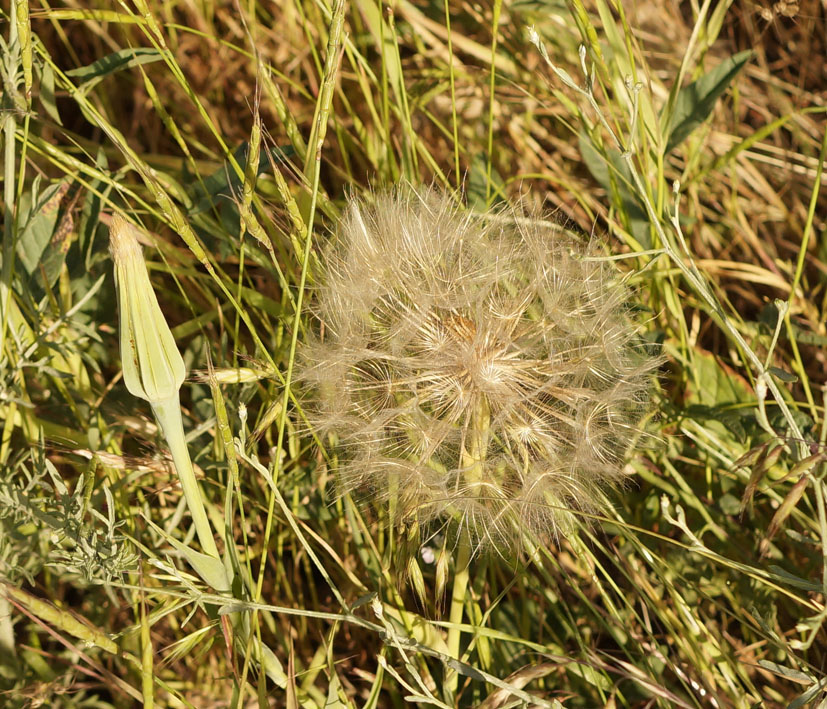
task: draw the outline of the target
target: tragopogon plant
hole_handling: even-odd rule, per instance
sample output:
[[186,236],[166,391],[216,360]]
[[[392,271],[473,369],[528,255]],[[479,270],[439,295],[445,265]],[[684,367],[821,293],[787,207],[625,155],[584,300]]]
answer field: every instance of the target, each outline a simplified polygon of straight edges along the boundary
[[335,432],[342,452],[340,477],[345,491],[357,490],[394,501],[399,521],[450,522],[475,545],[518,546],[526,532],[544,537],[569,531],[579,511],[599,511],[600,488],[621,478],[624,458],[648,398],[652,370],[659,360],[641,346],[638,330],[628,314],[629,291],[618,272],[589,244],[554,224],[508,210],[486,215],[466,212],[435,191],[407,189],[377,196],[372,205],[353,200],[340,226],[337,242],[325,258],[316,309],[322,327],[317,340],[304,348],[302,377],[312,390],[311,417],[320,432]]

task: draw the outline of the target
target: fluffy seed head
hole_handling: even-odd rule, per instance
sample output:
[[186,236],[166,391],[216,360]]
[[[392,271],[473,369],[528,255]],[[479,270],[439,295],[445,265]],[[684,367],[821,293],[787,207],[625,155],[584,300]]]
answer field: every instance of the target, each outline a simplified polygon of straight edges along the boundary
[[514,546],[526,531],[542,537],[568,531],[578,511],[598,511],[599,488],[622,478],[622,462],[648,398],[650,375],[659,360],[645,353],[627,311],[628,292],[616,271],[585,242],[553,224],[507,211],[484,215],[463,211],[435,191],[408,188],[376,196],[372,204],[353,200],[341,223],[335,245],[326,255],[317,302],[320,335],[303,349],[300,377],[308,387],[311,418],[319,433],[336,433],[341,451],[341,489],[395,500],[401,521],[423,523],[444,520],[467,528],[477,543]]

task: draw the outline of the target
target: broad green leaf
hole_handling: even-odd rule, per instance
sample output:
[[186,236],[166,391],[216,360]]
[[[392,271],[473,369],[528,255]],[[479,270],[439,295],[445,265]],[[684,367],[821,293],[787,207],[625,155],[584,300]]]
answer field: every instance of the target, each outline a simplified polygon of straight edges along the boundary
[[107,76],[134,66],[155,62],[162,59],[162,54],[155,48],[138,47],[116,51],[86,66],[77,68],[66,72],[67,75],[78,80],[78,86],[87,90]]
[[724,406],[735,406],[745,403],[752,403],[754,396],[747,381],[734,370],[723,363],[712,354],[701,350],[695,350],[693,354],[692,365],[697,373],[695,383],[690,384],[687,391],[686,405],[697,404],[712,408]]
[[669,124],[666,131],[667,137],[665,154],[669,153],[686,138],[710,115],[717,100],[730,84],[753,54],[752,50],[747,50],[737,54],[722,62],[714,69],[680,90],[676,98],[674,109],[669,119]]
[[686,418],[700,423],[726,447],[730,454],[740,456],[743,452],[743,445],[756,425],[754,415],[754,395],[748,382],[738,373],[720,361],[710,353],[700,350],[694,350],[691,364],[695,377],[688,383],[684,401]]

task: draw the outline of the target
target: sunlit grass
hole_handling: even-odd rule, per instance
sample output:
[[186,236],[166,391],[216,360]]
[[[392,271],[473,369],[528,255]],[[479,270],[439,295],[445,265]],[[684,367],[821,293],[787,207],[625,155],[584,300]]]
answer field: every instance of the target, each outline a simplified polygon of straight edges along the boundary
[[[689,707],[816,706],[824,697],[825,508],[825,201],[820,191],[827,134],[820,101],[823,7],[684,4],[394,2],[389,8],[372,0],[213,3],[14,3],[2,16],[4,237],[0,278],[0,569],[0,689],[8,706],[401,706],[406,700],[443,706]],[[449,622],[452,544],[389,524],[394,508],[338,496],[336,441],[314,435],[294,380],[295,351],[319,325],[310,315],[322,258],[348,195],[384,189],[404,181],[458,191],[473,210],[510,201],[539,206],[573,233],[595,233],[634,291],[635,319],[667,359],[657,376],[657,410],[627,468],[630,482],[569,533],[514,556],[489,552],[472,559],[461,626]],[[216,593],[191,564],[200,547],[151,408],[130,396],[122,378],[108,232],[115,213],[139,226],[153,286],[192,377],[180,390],[187,441],[209,521],[233,583],[232,592]]]

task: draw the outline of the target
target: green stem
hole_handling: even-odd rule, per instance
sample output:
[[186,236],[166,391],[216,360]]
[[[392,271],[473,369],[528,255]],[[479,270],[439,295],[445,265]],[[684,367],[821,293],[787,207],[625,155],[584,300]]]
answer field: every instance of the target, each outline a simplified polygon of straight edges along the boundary
[[489,86],[488,138],[487,149],[486,184],[486,206],[491,204],[494,133],[494,124],[496,76],[496,56],[498,40],[498,28],[503,0],[495,0],[493,9],[491,55],[491,66]]
[[[472,550],[470,531],[465,520],[460,519],[460,536],[457,546],[449,616],[450,625],[447,639],[448,655],[460,661],[461,627],[470,575],[470,565]],[[488,444],[490,424],[490,412],[486,399],[480,399],[473,412],[466,442],[461,455],[461,467],[465,484],[473,486],[483,481],[483,464],[485,460]],[[453,702],[458,688],[458,673],[454,670],[449,668],[446,672],[444,691],[446,701]]]
[[[15,139],[16,119],[15,102],[16,94],[15,73],[20,58],[19,50],[9,58],[9,65],[3,69],[8,73],[0,77],[5,89],[2,102],[2,108],[5,114],[2,124],[4,159],[3,215],[4,231],[2,254],[2,274],[0,278],[0,358],[5,350],[5,341],[11,297],[11,286],[14,251],[15,225],[15,167],[16,163],[15,152],[16,143]],[[9,53],[13,52],[17,44],[17,23],[12,19],[9,23]]]
[[[7,112],[1,126],[4,153],[3,223],[2,266],[0,270],[0,359],[5,358],[6,332],[11,304],[11,289],[15,231],[14,219],[15,191],[15,146],[16,112],[13,108],[16,89],[14,78],[19,59],[19,52],[17,56],[9,57],[6,76],[0,76],[0,80],[6,89],[2,107]],[[4,595],[0,600],[0,666],[11,667],[14,672],[18,670],[15,644],[15,634],[12,622],[12,607]],[[9,23],[9,53],[17,45],[18,27],[12,19]],[[8,449],[7,434],[11,432],[7,427],[3,432],[0,448],[0,460],[5,461]],[[7,356],[12,360],[12,347]]]
[[[460,661],[460,649],[461,631],[460,626],[463,620],[464,606],[470,575],[471,543],[470,534],[466,526],[463,526],[461,531],[456,553],[455,564],[455,571],[451,594],[451,602],[449,616],[450,626],[448,632],[447,641],[448,655]],[[446,668],[444,691],[446,702],[453,703],[458,687],[458,674],[454,669]]]
[[187,447],[185,438],[178,394],[162,402],[151,403],[153,411],[169,446],[187,505],[193,520],[202,550],[208,555],[220,559],[213,533],[206,511]]

